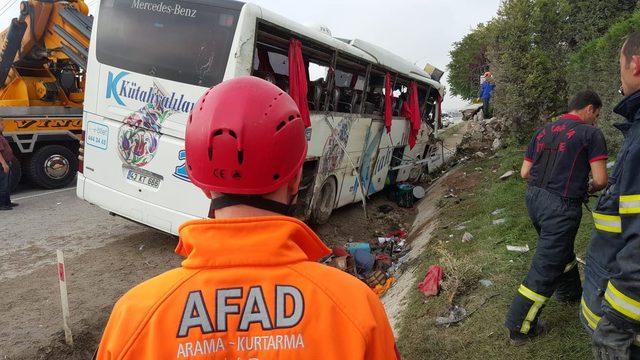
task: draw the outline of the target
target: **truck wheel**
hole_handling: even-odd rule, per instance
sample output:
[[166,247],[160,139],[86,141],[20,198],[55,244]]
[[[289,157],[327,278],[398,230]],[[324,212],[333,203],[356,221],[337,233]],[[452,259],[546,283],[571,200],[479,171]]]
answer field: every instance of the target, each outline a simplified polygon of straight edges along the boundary
[[74,179],[77,169],[77,158],[72,151],[65,147],[60,145],[47,145],[37,150],[31,158],[28,166],[30,179],[37,185],[49,189],[61,188],[69,184]]
[[22,171],[20,163],[17,161],[13,163],[12,164],[11,169],[10,190],[12,192],[14,192],[17,188],[19,184],[22,177]]
[[311,221],[315,224],[324,224],[328,222],[334,207],[336,196],[337,185],[334,177],[328,177],[323,184],[320,191],[317,196],[317,199],[314,199],[311,217]]

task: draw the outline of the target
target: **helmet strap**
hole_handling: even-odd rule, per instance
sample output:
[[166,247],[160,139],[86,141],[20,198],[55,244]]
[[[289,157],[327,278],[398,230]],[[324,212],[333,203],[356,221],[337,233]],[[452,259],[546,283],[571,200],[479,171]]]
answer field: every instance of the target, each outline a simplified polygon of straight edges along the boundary
[[247,195],[225,194],[211,200],[209,215],[210,218],[215,218],[215,210],[217,210],[238,205],[243,205],[252,207],[288,216],[291,214],[292,208],[291,204],[285,204],[256,195]]

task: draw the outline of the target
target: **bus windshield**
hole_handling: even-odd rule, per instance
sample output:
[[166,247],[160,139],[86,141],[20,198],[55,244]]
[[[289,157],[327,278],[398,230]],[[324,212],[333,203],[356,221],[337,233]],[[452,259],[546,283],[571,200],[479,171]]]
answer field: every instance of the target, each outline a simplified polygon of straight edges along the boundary
[[194,85],[210,87],[222,82],[242,3],[234,1],[212,1],[213,5],[206,5],[195,2],[165,0],[161,1],[129,0],[103,0],[100,6],[96,54],[99,61],[104,64],[147,75]]

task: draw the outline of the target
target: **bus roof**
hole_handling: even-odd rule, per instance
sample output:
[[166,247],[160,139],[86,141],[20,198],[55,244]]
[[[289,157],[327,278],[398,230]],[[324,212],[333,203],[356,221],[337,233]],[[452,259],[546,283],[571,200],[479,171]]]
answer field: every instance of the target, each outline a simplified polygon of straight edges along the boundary
[[289,19],[274,12],[252,3],[248,3],[244,6],[254,7],[252,13],[259,14],[259,18],[318,42],[329,46],[344,53],[351,55],[371,63],[377,65],[394,70],[413,79],[430,85],[438,90],[442,94],[444,90],[444,86],[440,83],[431,79],[430,75],[405,59],[383,48],[360,39],[350,40],[342,40],[328,35],[324,33]]
[[375,58],[377,63],[382,66],[393,69],[414,79],[422,82],[426,82],[440,91],[443,86],[442,84],[432,79],[430,75],[405,59],[379,46],[360,39],[354,39],[349,42],[353,46],[364,51],[368,54]]

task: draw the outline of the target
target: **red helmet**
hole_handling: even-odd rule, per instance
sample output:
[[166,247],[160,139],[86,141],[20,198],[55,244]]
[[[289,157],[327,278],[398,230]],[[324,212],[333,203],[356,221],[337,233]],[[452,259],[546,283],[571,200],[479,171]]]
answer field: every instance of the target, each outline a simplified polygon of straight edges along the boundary
[[306,157],[307,147],[304,124],[297,105],[291,97],[276,86],[257,77],[245,76],[224,82],[208,90],[198,101],[189,117],[186,129],[185,144],[188,175],[193,184],[206,191],[212,191],[225,194],[254,195],[267,194],[275,191],[290,181],[299,171]]

